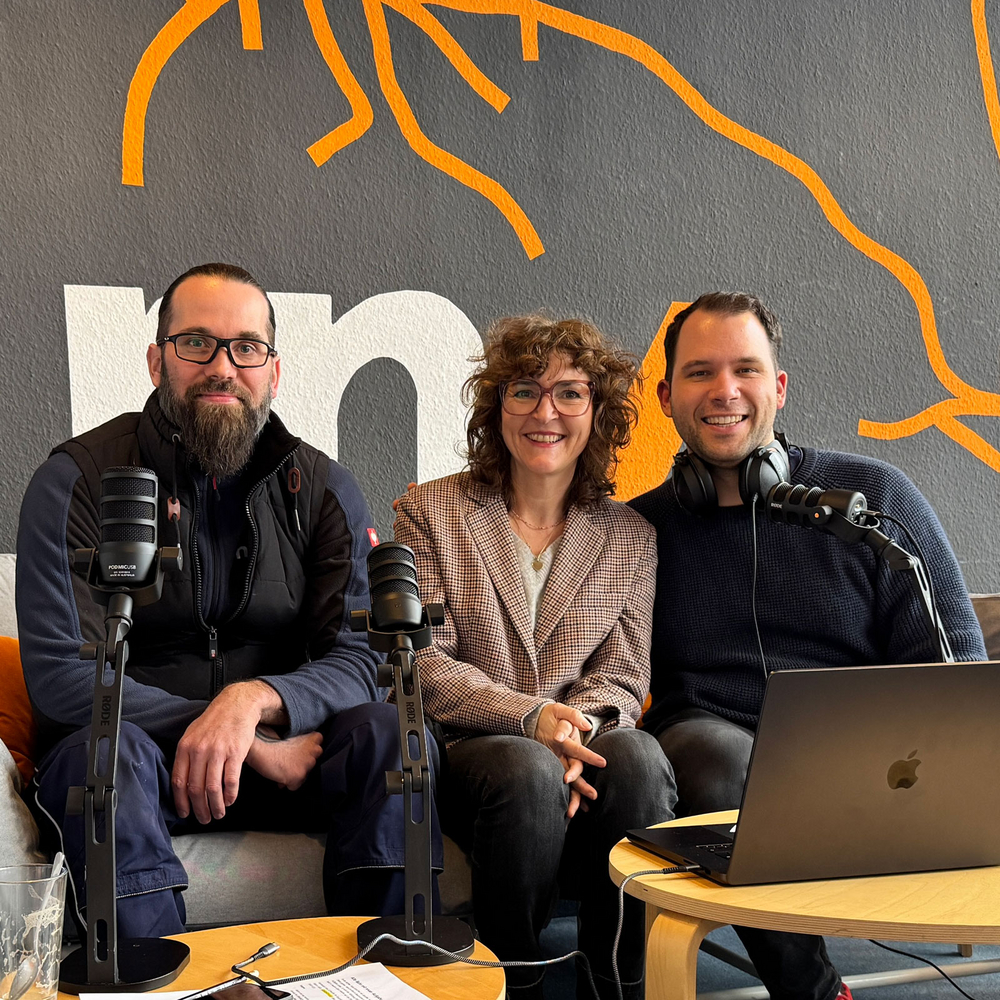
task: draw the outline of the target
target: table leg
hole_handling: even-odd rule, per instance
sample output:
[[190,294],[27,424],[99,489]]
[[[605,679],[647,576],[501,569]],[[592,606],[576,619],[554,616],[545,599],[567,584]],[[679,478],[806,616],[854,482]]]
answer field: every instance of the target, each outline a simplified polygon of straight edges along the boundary
[[652,904],[646,903],[646,1000],[696,1000],[696,976],[698,952],[701,941],[709,931],[721,925],[715,922],[660,910]]

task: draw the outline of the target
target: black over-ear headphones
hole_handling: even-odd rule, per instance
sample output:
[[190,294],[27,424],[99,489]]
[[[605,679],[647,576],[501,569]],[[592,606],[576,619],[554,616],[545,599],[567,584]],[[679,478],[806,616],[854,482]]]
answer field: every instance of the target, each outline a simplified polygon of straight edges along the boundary
[[[783,434],[778,434],[770,444],[757,448],[742,461],[738,469],[739,492],[744,505],[751,506],[756,495],[764,503],[773,487],[790,479],[790,468],[787,445]],[[694,514],[704,514],[718,507],[716,487],[709,468],[699,456],[685,448],[675,454],[668,480],[673,482],[678,500],[684,509]]]

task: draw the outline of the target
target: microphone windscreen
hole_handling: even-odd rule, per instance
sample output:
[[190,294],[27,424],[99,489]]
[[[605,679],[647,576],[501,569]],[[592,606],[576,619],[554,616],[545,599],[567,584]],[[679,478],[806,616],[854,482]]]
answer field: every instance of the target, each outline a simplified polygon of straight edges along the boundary
[[381,631],[408,630],[419,628],[422,621],[422,610],[413,553],[409,547],[396,542],[385,542],[370,550],[367,560],[371,606],[371,617],[375,628]]
[[151,470],[139,467],[112,467],[103,473],[101,479],[100,520],[102,542],[130,541],[156,544],[156,522],[157,478]]
[[157,477],[152,470],[139,467],[111,467],[101,475],[100,518],[100,544],[98,548],[98,559],[102,582],[111,585],[125,585],[143,583],[149,575],[155,558],[157,539],[157,506],[158,486]]
[[800,526],[809,526],[816,514],[816,509],[820,506],[823,492],[820,488],[782,482],[775,486],[769,494],[767,508],[771,519],[777,522]]
[[833,513],[839,514],[849,522],[857,523],[867,505],[866,497],[858,491],[847,489],[825,489],[781,482],[769,492],[766,508],[771,521],[804,527],[814,527],[827,530],[826,525]]

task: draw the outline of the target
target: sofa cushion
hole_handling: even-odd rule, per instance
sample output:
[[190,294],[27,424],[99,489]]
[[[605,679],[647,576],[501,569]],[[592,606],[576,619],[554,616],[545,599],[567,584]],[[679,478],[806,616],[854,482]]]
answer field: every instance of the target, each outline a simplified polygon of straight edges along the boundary
[[250,923],[270,920],[322,916],[326,915],[321,876],[325,837],[300,833],[223,831],[190,834],[172,838],[172,847],[188,873],[189,887],[184,893],[188,930],[235,922]]
[[36,733],[35,723],[22,672],[18,639],[0,635],[0,739],[9,751],[15,762],[26,787],[34,772],[32,757]]
[[[226,831],[189,834],[172,838],[172,845],[189,876],[189,888],[184,892],[188,929],[231,923],[319,916],[326,914],[322,883],[325,835],[286,832]],[[471,862],[454,841],[444,837],[444,870],[438,879],[441,903],[444,914],[471,913]]]
[[16,556],[11,553],[0,553],[0,635],[18,638],[15,602],[15,584]]
[[21,778],[13,759],[4,746],[0,743],[0,867],[16,865],[44,863],[45,859],[38,849],[38,830],[27,806],[20,796]]

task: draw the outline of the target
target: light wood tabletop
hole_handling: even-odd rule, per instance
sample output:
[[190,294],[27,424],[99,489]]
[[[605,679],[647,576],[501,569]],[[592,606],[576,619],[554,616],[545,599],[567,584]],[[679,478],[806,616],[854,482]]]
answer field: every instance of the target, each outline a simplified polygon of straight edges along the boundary
[[[717,926],[733,924],[777,930],[851,937],[972,944],[1000,943],[1000,867],[748,886],[723,886],[692,873],[642,876],[626,884],[626,892],[646,902],[647,946],[647,1000],[694,1000],[697,952],[704,935]],[[610,874],[617,885],[633,872],[670,866],[667,861],[622,840],[610,854]],[[736,822],[736,810],[685,818],[665,825],[691,825]]]
[[[232,978],[231,965],[243,961],[264,945],[273,941],[281,946],[278,952],[253,964],[262,978],[272,979],[331,969],[350,959],[357,951],[356,928],[368,917],[321,917],[268,922],[197,931],[175,936],[191,947],[190,962],[174,982],[162,989],[169,991],[184,990],[195,991]],[[475,967],[462,962],[430,967],[392,967],[393,974],[433,1000],[501,1000],[506,995],[502,969]],[[493,954],[477,940],[472,958],[487,961],[496,959]]]

